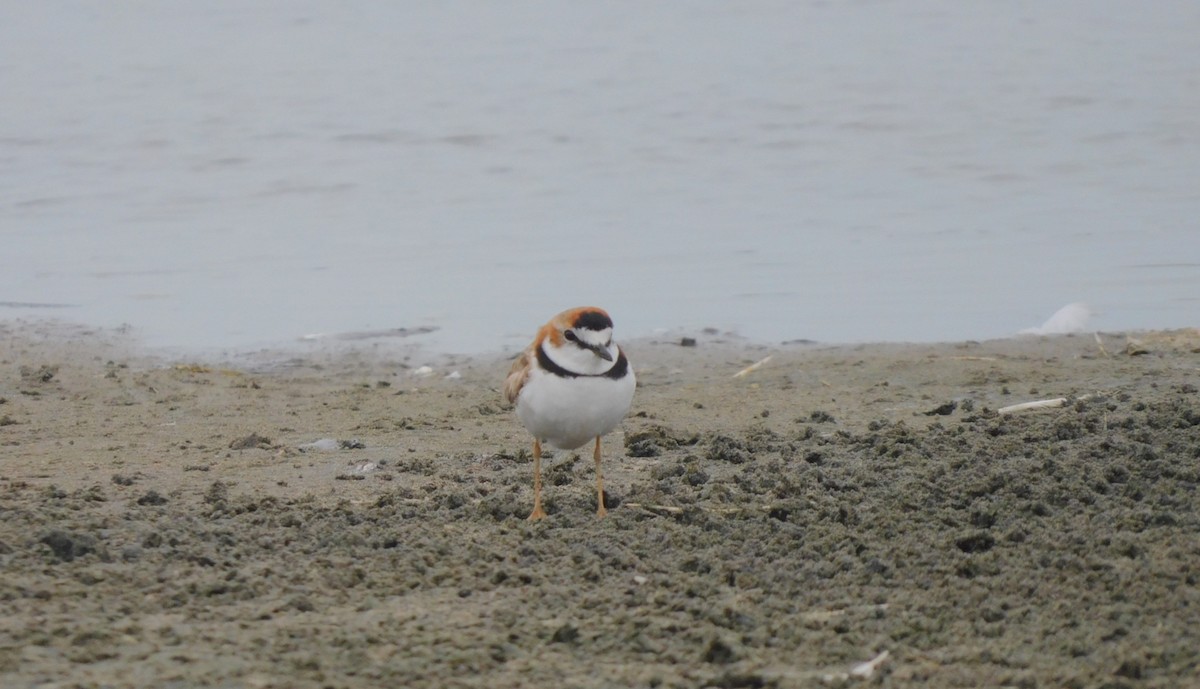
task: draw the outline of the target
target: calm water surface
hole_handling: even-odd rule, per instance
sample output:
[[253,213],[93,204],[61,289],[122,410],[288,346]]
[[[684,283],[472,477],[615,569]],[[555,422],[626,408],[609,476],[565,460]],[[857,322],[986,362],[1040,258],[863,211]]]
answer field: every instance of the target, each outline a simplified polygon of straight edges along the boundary
[[718,327],[760,340],[951,340],[1003,336],[1037,324],[1067,302],[1088,302],[1096,329],[1197,326],[1200,291],[1200,3],[1073,0],[1054,2],[504,2],[132,2],[101,4],[46,0],[0,7],[0,319],[52,317],[99,325],[131,324],[151,345],[188,348],[243,348],[292,342],[307,334],[437,326],[420,341],[448,351],[480,352],[518,346],[550,315],[567,306],[594,302],[610,309],[626,337],[661,328]]

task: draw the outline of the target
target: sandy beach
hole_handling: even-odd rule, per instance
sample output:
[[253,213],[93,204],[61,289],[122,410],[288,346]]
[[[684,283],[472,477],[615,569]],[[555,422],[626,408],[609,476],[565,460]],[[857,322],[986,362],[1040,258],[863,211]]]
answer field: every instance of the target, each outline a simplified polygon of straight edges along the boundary
[[[546,521],[528,524],[532,485],[529,439],[500,395],[507,356],[451,357],[383,341],[200,361],[147,352],[118,332],[9,322],[0,326],[0,679],[2,687],[783,687],[846,686],[1175,687],[1200,684],[1200,331],[1111,333],[923,345],[754,344],[713,333],[623,343],[640,377],[633,410],[603,447],[610,516],[596,520],[591,460],[560,451],[546,464]],[[1056,406],[1005,410],[1042,399]]]

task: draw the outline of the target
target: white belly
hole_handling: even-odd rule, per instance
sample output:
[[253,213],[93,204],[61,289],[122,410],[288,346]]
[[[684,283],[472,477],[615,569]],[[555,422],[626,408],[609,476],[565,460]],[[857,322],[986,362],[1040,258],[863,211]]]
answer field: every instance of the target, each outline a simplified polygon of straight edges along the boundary
[[523,425],[539,440],[559,449],[570,450],[578,448],[599,436],[603,436],[615,428],[628,412],[636,385],[632,367],[626,376],[618,380],[602,377],[587,377],[565,378],[535,369],[519,394],[515,411]]

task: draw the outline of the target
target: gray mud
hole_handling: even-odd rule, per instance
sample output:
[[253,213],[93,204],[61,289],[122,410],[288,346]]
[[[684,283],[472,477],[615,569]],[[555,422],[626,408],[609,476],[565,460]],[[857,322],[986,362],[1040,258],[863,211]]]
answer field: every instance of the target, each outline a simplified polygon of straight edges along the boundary
[[[547,463],[545,521],[529,525],[531,466],[522,431],[498,399],[504,361],[442,361],[462,378],[414,381],[417,360],[349,354],[275,370],[174,365],[131,358],[123,365],[100,343],[91,358],[11,339],[3,363],[0,507],[0,678],[2,686],[493,687],[773,687],[852,686],[1174,687],[1200,683],[1200,401],[1195,382],[1200,356],[1173,337],[1141,350],[1067,339],[921,347],[785,348],[752,375],[730,377],[771,350],[641,344],[642,384],[631,418],[605,445],[610,517],[596,520],[591,461],[561,452]],[[1062,408],[1000,415],[1005,404],[1061,395],[1069,398]],[[348,440],[329,453],[297,448],[324,435]]]

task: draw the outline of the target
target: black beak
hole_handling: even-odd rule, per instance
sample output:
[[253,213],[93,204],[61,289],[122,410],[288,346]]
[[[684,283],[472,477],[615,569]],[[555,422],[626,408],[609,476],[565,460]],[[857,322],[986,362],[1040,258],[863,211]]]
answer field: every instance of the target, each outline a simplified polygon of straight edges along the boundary
[[593,345],[588,347],[592,351],[601,358],[607,361],[612,361],[612,355],[608,352],[606,347],[599,345]]

